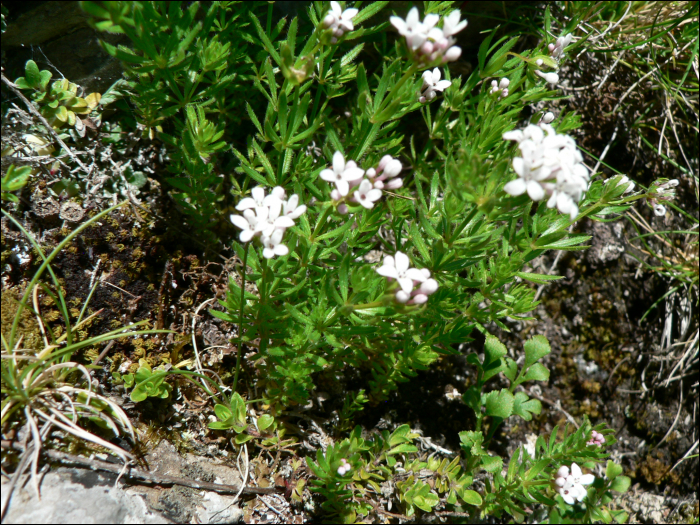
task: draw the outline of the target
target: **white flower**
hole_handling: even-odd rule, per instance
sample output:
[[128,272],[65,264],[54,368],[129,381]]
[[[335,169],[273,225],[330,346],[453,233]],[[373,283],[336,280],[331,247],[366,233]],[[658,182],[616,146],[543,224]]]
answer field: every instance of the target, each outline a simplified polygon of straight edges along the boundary
[[237,227],[241,229],[240,238],[241,242],[249,242],[257,232],[256,228],[257,220],[255,213],[250,208],[243,211],[243,216],[232,214],[230,216],[231,222]]
[[284,232],[284,230],[278,229],[274,231],[270,237],[262,236],[262,242],[264,247],[263,252],[263,256],[268,259],[272,258],[276,255],[281,256],[288,254],[289,251],[287,247],[281,243]]
[[372,183],[368,180],[364,179],[359,186],[358,190],[354,192],[354,197],[356,201],[364,207],[368,209],[372,208],[374,206],[374,202],[380,199],[382,195],[382,191],[379,189],[373,189]]
[[573,221],[578,213],[578,204],[584,192],[588,190],[589,174],[588,170],[583,164],[583,159],[576,146],[575,140],[567,135],[559,135],[550,124],[530,125],[523,130],[517,130],[504,133],[503,138],[507,140],[516,140],[522,156],[513,158],[513,168],[519,178],[504,185],[504,191],[516,197],[526,192],[533,200],[538,201],[549,195],[547,206],[551,208],[556,207],[560,212],[569,214]]
[[414,6],[408,13],[406,20],[396,16],[389,18],[392,24],[406,40],[406,44],[411,51],[414,59],[423,65],[427,65],[457,60],[461,54],[461,49],[454,45],[456,41],[454,35],[466,27],[467,20],[460,21],[461,14],[457,9],[443,19],[442,28],[435,26],[441,18],[436,14],[428,14],[421,23],[418,9]]
[[333,157],[333,168],[324,170],[320,172],[320,176],[324,180],[335,183],[337,189],[341,196],[346,196],[350,188],[349,181],[354,181],[360,179],[364,174],[364,170],[358,168],[355,162],[351,160],[346,163],[342,153],[336,151]]
[[352,19],[358,14],[359,10],[355,8],[349,8],[343,11],[339,3],[335,1],[330,1],[331,9],[323,20],[323,27],[330,30],[333,36],[331,38],[331,43],[335,43],[343,36],[345,32],[353,31],[354,27]]
[[289,200],[283,202],[283,215],[291,218],[292,219],[296,219],[302,215],[306,211],[307,207],[304,205],[299,205],[299,197],[297,194],[293,194]]
[[381,275],[397,280],[403,291],[408,294],[413,290],[413,281],[425,282],[426,278],[420,270],[413,268],[409,268],[410,262],[408,256],[400,252],[396,252],[395,257],[390,256],[386,256],[382,266],[376,270]]
[[[269,259],[275,255],[286,255],[289,251],[285,245],[281,244],[282,238],[287,228],[294,226],[294,220],[303,214],[307,210],[305,205],[298,206],[299,198],[295,193],[287,202],[285,190],[280,186],[273,188],[270,195],[265,196],[265,191],[263,187],[259,186],[252,190],[252,197],[243,198],[236,208],[243,211],[243,215],[231,215],[230,220],[237,228],[241,229],[240,238],[241,242],[250,242],[254,237],[259,236],[264,247],[263,256]],[[284,213],[281,212],[284,206]]]
[[555,480],[555,484],[559,493],[567,504],[572,505],[576,501],[580,502],[586,497],[587,493],[584,485],[590,485],[595,481],[595,477],[591,474],[583,475],[581,469],[576,463],[572,463],[570,471],[565,465],[559,468]]
[[280,187],[276,187],[271,194],[266,196],[264,188],[261,186],[257,186],[251,190],[252,198],[248,197],[241,200],[235,208],[240,211],[247,209],[266,206],[273,200],[280,200],[279,196],[280,194],[278,188],[282,189],[282,193],[284,190]]
[[555,85],[559,82],[559,78],[557,74],[553,72],[543,73],[542,71],[536,70],[535,69],[535,74],[536,74],[546,80],[546,82]]
[[460,21],[461,15],[460,10],[453,10],[448,16],[444,18],[443,28],[443,32],[446,37],[449,37],[454,35],[465,28],[467,25],[467,20]]
[[269,206],[256,207],[257,222],[255,230],[262,233],[263,237],[270,237],[276,229],[284,231],[287,228],[294,226],[294,222],[292,218],[281,214],[282,203],[279,200],[275,199],[270,201]]
[[401,18],[397,16],[390,17],[391,24],[398,30],[400,34],[406,38],[407,45],[414,50],[418,49],[427,39],[427,30],[423,23],[421,23],[418,9],[414,6],[409,12],[405,21]]
[[441,92],[452,84],[447,80],[441,80],[441,71],[436,67],[432,72],[428,70],[424,71],[422,76],[423,80],[423,84],[419,98],[421,103],[425,103],[426,101],[435,99],[437,90]]

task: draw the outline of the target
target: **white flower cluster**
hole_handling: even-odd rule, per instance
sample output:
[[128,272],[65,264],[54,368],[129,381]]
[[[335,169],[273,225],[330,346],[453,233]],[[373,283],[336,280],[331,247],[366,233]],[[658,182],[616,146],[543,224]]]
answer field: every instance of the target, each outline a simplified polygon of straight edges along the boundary
[[[334,183],[336,187],[331,193],[332,199],[336,201],[346,200],[348,202],[359,204],[368,209],[372,208],[375,202],[381,198],[383,189],[395,189],[401,187],[403,182],[398,176],[402,170],[401,162],[387,154],[380,161],[377,167],[362,171],[352,159],[346,162],[342,153],[336,150],[333,157],[332,169],[325,169],[320,172],[320,177],[324,180]],[[338,210],[342,215],[348,212],[348,206],[343,202],[338,206]],[[351,189],[357,187],[352,195],[348,197]]]
[[324,28],[330,30],[332,35],[330,41],[333,44],[337,43],[340,38],[347,32],[355,30],[352,20],[359,12],[357,8],[348,8],[343,11],[340,5],[337,1],[330,1],[331,9],[323,20],[322,25]]
[[280,243],[287,228],[294,226],[294,220],[301,216],[306,210],[306,205],[299,205],[299,197],[296,193],[287,200],[285,189],[279,186],[275,187],[270,194],[266,195],[263,187],[259,186],[252,189],[252,197],[243,198],[235,208],[243,213],[242,217],[231,213],[230,220],[237,228],[241,229],[240,238],[241,242],[250,242],[254,237],[259,236],[264,247],[263,256],[269,259],[276,255],[280,256],[285,255],[289,252],[288,247]]
[[558,37],[555,43],[551,43],[548,45],[548,49],[552,57],[557,60],[561,58],[564,50],[572,41],[572,34],[563,35]]
[[391,16],[390,22],[406,40],[407,45],[415,60],[421,65],[425,65],[450,62],[458,59],[461,54],[461,48],[455,45],[456,41],[454,35],[466,27],[468,21],[460,20],[461,14],[459,10],[452,11],[448,16],[443,18],[442,28],[436,27],[440,19],[438,14],[428,14],[421,23],[418,8],[414,7],[409,12],[405,20],[397,16]]
[[432,100],[436,97],[437,91],[441,92],[452,84],[451,81],[445,80],[441,80],[441,71],[436,67],[432,72],[429,70],[424,71],[422,75],[423,80],[423,84],[420,92],[418,93],[420,102],[423,103]]
[[650,188],[655,195],[650,201],[655,215],[660,217],[666,215],[667,209],[660,201],[667,201],[672,200],[675,196],[675,188],[680,182],[676,179],[672,179],[656,187],[654,192],[654,187]]
[[436,280],[430,278],[430,272],[427,268],[420,269],[414,268],[410,268],[410,261],[407,255],[400,252],[396,252],[395,256],[385,256],[382,266],[375,270],[381,275],[387,277],[390,281],[395,279],[398,283],[400,287],[395,294],[397,302],[410,305],[414,304],[418,305],[427,302],[429,296],[437,290],[439,285]]
[[492,80],[491,85],[492,86],[489,92],[491,94],[498,94],[501,98],[505,98],[509,95],[508,87],[510,83],[509,79],[504,77],[498,83],[496,80]]
[[338,467],[337,471],[338,475],[343,476],[349,472],[351,470],[351,466],[349,462],[344,458],[342,458],[341,461],[341,466]]
[[583,158],[577,147],[574,139],[568,135],[558,134],[550,124],[534,125],[530,124],[523,130],[510,131],[503,134],[504,140],[514,140],[518,142],[522,157],[514,157],[513,167],[519,178],[506,184],[503,190],[513,196],[518,196],[526,192],[535,201],[542,200],[547,194],[550,198],[547,203],[548,208],[556,207],[562,213],[569,213],[572,221],[578,213],[578,204],[584,192],[588,189],[589,175],[588,169],[583,165]]
[[572,505],[576,501],[580,502],[586,497],[587,493],[584,485],[590,485],[595,481],[595,477],[591,474],[583,475],[581,469],[576,463],[572,463],[571,468],[562,465],[558,471],[555,480],[555,484],[559,493],[567,504]]

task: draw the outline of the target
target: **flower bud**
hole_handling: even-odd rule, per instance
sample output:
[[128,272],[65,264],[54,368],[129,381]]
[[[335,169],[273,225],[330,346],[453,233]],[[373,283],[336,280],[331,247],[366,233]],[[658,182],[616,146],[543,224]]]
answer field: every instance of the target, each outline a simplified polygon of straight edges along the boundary
[[328,29],[329,28],[336,23],[336,18],[332,13],[328,13],[330,14],[327,14],[323,21],[323,24],[324,28]]
[[553,72],[545,73],[542,72],[538,70],[535,70],[535,73],[539,76],[546,80],[546,82],[552,84],[556,84],[559,82],[559,78],[557,74]]
[[655,204],[653,208],[655,215],[660,217],[665,216],[666,212],[666,207],[662,205],[657,203],[658,204]]
[[555,117],[553,113],[552,112],[548,112],[543,115],[542,120],[543,123],[547,124],[551,123],[554,119]]
[[536,65],[541,67],[542,66],[544,62],[543,59],[537,59],[536,61]]
[[410,295],[402,290],[400,290],[396,292],[395,297],[397,301],[398,302],[403,304],[407,302],[410,298]]
[[443,58],[443,62],[450,62],[458,60],[461,55],[461,48],[457,46],[451,46],[446,52]]
[[399,178],[395,178],[390,180],[385,183],[383,188],[380,189],[384,189],[389,190],[392,189],[396,189],[402,187],[403,183],[403,180]]
[[343,203],[338,206],[337,211],[342,215],[344,215],[348,214],[348,207],[347,205]]

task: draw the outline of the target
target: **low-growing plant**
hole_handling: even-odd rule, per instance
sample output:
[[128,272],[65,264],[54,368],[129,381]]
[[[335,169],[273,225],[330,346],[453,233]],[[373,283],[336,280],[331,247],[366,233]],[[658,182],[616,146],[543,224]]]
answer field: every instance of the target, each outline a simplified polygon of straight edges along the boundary
[[[531,263],[549,250],[583,250],[590,236],[570,232],[578,219],[615,220],[638,199],[657,199],[662,185],[634,193],[634,183],[621,175],[605,181],[587,167],[574,139],[566,133],[581,125],[572,113],[526,112],[530,105],[543,106],[558,98],[559,66],[586,41],[576,34],[581,15],[571,17],[559,35],[552,35],[549,9],[544,10],[540,43],[524,50],[517,35],[498,38],[494,29],[480,43],[473,72],[457,79],[447,65],[462,55],[455,36],[467,25],[451,2],[428,2],[386,22],[376,19],[389,2],[375,2],[360,8],[315,1],[303,17],[275,21],[270,3],[264,25],[256,14],[263,7],[215,2],[200,14],[198,4],[135,2],[82,2],[97,29],[127,34],[134,48],[104,46],[114,56],[129,64],[130,88],[145,138],[159,137],[171,148],[174,196],[201,234],[209,236],[213,218],[236,209],[229,219],[240,232],[233,248],[240,262],[240,279],[231,278],[229,292],[213,315],[238,326],[237,359],[230,400],[217,403],[211,429],[234,431],[238,444],[253,438],[238,380],[255,389],[269,414],[259,417],[256,433],[264,433],[285,412],[308,403],[319,379],[338,382],[350,367],[359,371],[367,389],[344,405],[341,425],[345,430],[364,403],[385,401],[397,387],[444,356],[459,353],[475,329],[486,335],[483,358],[473,352],[466,357],[477,376],[462,398],[475,412],[477,426],[460,434],[465,461],[420,460],[408,426],[364,439],[358,430],[306,462],[316,477],[310,484],[324,498],[323,509],[345,522],[376,510],[367,494],[381,492],[379,483],[394,480],[403,513],[434,512],[439,505],[474,516],[509,514],[521,522],[532,503],[547,506],[550,521],[624,520],[624,515],[608,509],[610,490],[624,491],[628,482],[610,465],[606,481],[581,472],[608,458],[604,446],[615,443],[603,426],[583,425],[576,433],[539,438],[534,454],[519,448],[503,475],[504,460],[487,450],[501,422],[516,414],[527,422],[543,408],[518,387],[526,381],[548,381],[549,371],[541,361],[549,352],[549,342],[539,336],[525,342],[523,363],[506,356],[506,348],[488,333],[495,327],[508,331],[507,320],[528,320],[538,303],[532,284],[544,285],[561,277],[534,272]],[[509,387],[493,389],[489,380],[499,375]],[[479,471],[486,471],[482,489],[471,488]],[[254,350],[243,369],[244,347]],[[420,131],[406,124],[423,120]],[[420,476],[430,470],[431,482]]]
[[98,93],[92,93],[84,98],[78,96],[78,86],[65,79],[54,81],[49,88],[52,73],[47,70],[40,70],[34,60],[28,60],[25,67],[25,76],[15,79],[15,85],[22,90],[31,90],[31,100],[37,104],[40,112],[46,119],[50,125],[57,129],[67,124],[75,129],[80,133],[84,135],[85,126],[80,119],[80,115],[88,115],[97,107],[102,96]]
[[19,202],[18,197],[10,193],[19,190],[25,186],[31,174],[31,168],[28,166],[23,166],[16,169],[14,165],[10,165],[2,179],[1,196],[2,200],[7,200],[11,202]]

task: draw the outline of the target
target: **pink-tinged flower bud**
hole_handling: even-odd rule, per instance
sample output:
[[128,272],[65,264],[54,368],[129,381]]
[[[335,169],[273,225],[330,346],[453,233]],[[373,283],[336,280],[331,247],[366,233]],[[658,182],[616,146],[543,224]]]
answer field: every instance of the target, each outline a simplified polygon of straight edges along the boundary
[[334,35],[330,40],[331,44],[335,44],[339,41],[338,40]]
[[336,18],[332,13],[328,13],[330,14],[327,14],[323,21],[323,25],[325,29],[329,28],[336,23]]
[[420,287],[420,292],[426,295],[430,295],[437,290],[439,286],[436,280],[432,279],[429,279],[422,283]]
[[548,46],[548,51],[549,49],[550,53],[554,51],[555,47],[556,47],[555,44],[551,43]]
[[495,79],[491,81],[491,83],[492,89],[491,87],[490,93],[496,92],[498,88],[498,84],[496,80]]
[[427,42],[424,42],[420,49],[421,53],[426,54],[424,55],[429,55],[434,52],[434,47],[435,47],[433,43],[429,41],[425,41]]
[[271,194],[277,198],[282,201],[286,199],[286,193],[284,189],[280,186],[277,186],[272,189]]
[[348,214],[348,207],[347,205],[343,203],[338,206],[337,211],[342,215],[344,215]]
[[398,302],[404,304],[410,299],[410,294],[407,293],[402,290],[400,290],[396,292],[395,297],[397,301]]
[[561,466],[558,470],[557,472],[557,476],[561,478],[565,478],[569,475],[570,471],[569,467],[565,466]]
[[400,188],[403,184],[403,180],[399,178],[395,178],[390,180],[385,184],[383,189],[389,190],[394,189]]
[[566,478],[564,477],[557,477],[555,480],[555,484],[560,487],[563,487],[566,483]]
[[330,195],[333,200],[340,200],[342,197],[340,193],[337,189],[333,189]]
[[425,103],[427,101],[426,97],[422,96],[418,98],[420,103]]
[[337,27],[334,31],[334,33],[333,33],[336,38],[340,38],[342,37],[344,33],[342,28],[341,27]]
[[368,178],[373,179],[377,174],[376,170],[373,168],[369,168],[365,173]]
[[373,187],[376,189],[380,189],[381,190],[385,188],[384,182],[381,180],[377,180],[373,183]]
[[391,159],[391,161],[387,163],[386,167],[384,169],[384,175],[389,178],[397,177],[401,172],[402,166],[401,162],[397,159]]
[[393,160],[392,156],[387,154],[382,157],[379,162],[377,168],[377,172],[381,174],[389,162]]
[[536,61],[536,65],[538,66],[542,66],[544,62],[543,59],[537,59]]
[[417,305],[426,303],[428,299],[427,295],[423,294],[417,294],[410,302],[410,304],[415,304]]
[[443,58],[443,62],[450,62],[458,60],[461,55],[462,49],[457,46],[453,46],[447,50]]
[[509,87],[510,81],[508,78],[503,78],[500,80],[499,87],[501,89],[505,89]]
[[500,97],[503,98],[507,97],[509,93],[509,91],[506,87],[505,89],[503,89],[501,94]]

